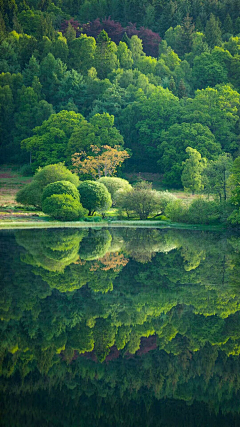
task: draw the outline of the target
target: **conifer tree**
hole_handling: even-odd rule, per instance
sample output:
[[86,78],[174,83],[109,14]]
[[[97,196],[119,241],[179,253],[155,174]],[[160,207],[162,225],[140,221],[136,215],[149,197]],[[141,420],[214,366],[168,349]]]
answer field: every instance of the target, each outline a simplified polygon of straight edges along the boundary
[[222,40],[221,39],[221,30],[219,26],[218,22],[213,14],[211,14],[209,19],[207,22],[205,30],[206,39],[209,46],[212,48],[215,46],[217,46],[221,45]]

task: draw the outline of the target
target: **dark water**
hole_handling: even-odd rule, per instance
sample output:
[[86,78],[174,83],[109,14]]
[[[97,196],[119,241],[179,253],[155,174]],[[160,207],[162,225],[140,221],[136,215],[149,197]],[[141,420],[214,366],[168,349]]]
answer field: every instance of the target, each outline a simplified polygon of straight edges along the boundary
[[1,415],[0,426],[9,427],[109,427],[123,426],[130,427],[204,427],[240,426],[240,238],[235,234],[169,230],[127,229],[81,230],[77,229],[31,230],[0,233],[0,279],[1,283],[0,302],[1,321],[0,325]]

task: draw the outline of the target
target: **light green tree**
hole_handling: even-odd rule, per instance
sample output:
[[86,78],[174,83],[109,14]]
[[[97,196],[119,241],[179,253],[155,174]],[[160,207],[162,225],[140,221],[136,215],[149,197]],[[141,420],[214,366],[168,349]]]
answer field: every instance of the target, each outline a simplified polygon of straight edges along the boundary
[[80,184],[79,188],[80,198],[82,204],[84,208],[88,210],[88,214],[89,216],[93,215],[96,211],[104,213],[111,207],[112,203],[111,196],[105,185],[94,181],[86,180]]
[[190,157],[183,163],[184,167],[181,178],[182,183],[185,191],[191,191],[193,194],[200,191],[204,188],[203,183],[202,174],[203,170],[206,166],[206,159],[201,157],[201,154],[196,150],[190,147],[186,147],[186,152]]

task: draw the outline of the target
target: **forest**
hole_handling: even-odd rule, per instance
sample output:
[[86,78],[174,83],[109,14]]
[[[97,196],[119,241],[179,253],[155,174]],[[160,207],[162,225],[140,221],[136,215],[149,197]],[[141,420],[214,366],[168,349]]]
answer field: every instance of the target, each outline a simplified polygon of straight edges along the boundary
[[88,156],[92,154],[91,147],[119,146],[127,150],[129,158],[125,161],[124,172],[160,172],[165,188],[182,188],[181,176],[187,156],[186,150],[189,146],[210,164],[225,155],[234,159],[239,156],[240,56],[240,1],[196,0],[155,1],[117,0],[67,0],[40,0],[0,0],[0,104],[1,108],[0,123],[1,136],[0,153],[1,163],[11,163],[26,167],[31,163],[31,171],[35,172],[37,168],[64,161],[67,167],[72,168],[71,158],[75,153],[84,152]]

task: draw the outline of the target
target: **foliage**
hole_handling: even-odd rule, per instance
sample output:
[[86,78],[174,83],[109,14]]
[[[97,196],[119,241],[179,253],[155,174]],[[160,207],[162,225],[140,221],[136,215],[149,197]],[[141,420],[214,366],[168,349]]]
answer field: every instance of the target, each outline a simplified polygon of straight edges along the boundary
[[147,219],[151,215],[155,213],[160,213],[162,209],[161,202],[161,194],[151,188],[151,184],[150,184],[143,181],[135,185],[133,189],[127,192],[119,190],[116,201],[116,205],[121,211],[126,212],[129,218],[130,213],[133,212],[139,216],[141,220]]
[[57,181],[49,184],[44,188],[42,196],[42,204],[46,198],[50,197],[55,194],[67,194],[73,197],[73,199],[79,200],[79,193],[75,185],[68,181]]
[[208,201],[201,198],[198,198],[191,203],[189,207],[187,218],[187,222],[195,224],[210,224],[216,222],[220,219],[220,208],[219,203],[212,201]]
[[96,114],[90,118],[89,123],[85,120],[78,126],[72,134],[68,142],[68,148],[67,150],[68,154],[72,155],[77,152],[85,151],[89,155],[91,152],[91,145],[96,146],[100,149],[105,145],[112,147],[116,145],[122,147],[124,143],[123,138],[118,129],[114,125],[114,116],[107,113],[103,112],[103,114]]
[[207,194],[216,194],[219,198],[220,202],[227,199],[227,195],[229,188],[227,181],[229,177],[232,166],[233,161],[230,155],[226,153],[222,154],[224,155],[219,156],[217,160],[208,162],[203,172],[203,176],[204,190]]
[[35,181],[30,182],[32,183],[27,184],[21,189],[18,191],[16,195],[16,199],[17,203],[20,203],[24,205],[32,205],[38,208],[41,208],[42,201],[41,200],[41,191],[39,188],[39,184]]
[[190,156],[183,164],[184,166],[181,178],[183,186],[185,191],[190,191],[193,193],[198,192],[203,189],[202,177],[202,173],[206,165],[206,159],[202,158],[200,153],[196,150],[190,147],[186,147],[186,153]]
[[182,200],[174,200],[176,201],[172,201],[166,206],[165,213],[165,214],[171,221],[176,222],[185,222],[187,218],[188,211],[187,207]]
[[88,216],[92,215],[96,212],[105,212],[111,207],[112,203],[111,196],[104,184],[98,182],[86,180],[80,184],[78,188],[80,195],[81,202],[84,208],[88,210]]
[[67,147],[68,141],[74,129],[80,124],[84,117],[72,111],[61,111],[60,113],[51,115],[49,119],[40,126],[35,128],[33,131],[35,135],[22,141],[22,147],[31,153],[33,162],[35,167],[42,166],[65,160],[65,155]]
[[83,217],[85,213],[85,211],[80,203],[78,199],[74,198],[68,194],[54,194],[49,197],[44,198],[42,204],[42,208],[43,212],[55,219],[63,221],[72,221],[77,220]]
[[72,162],[74,169],[78,174],[89,175],[93,178],[101,178],[101,176],[111,176],[116,174],[117,169],[124,161],[126,159],[130,157],[126,150],[122,150],[120,146],[116,146],[112,147],[105,145],[100,148],[98,146],[92,145],[91,148],[92,152],[96,156],[86,156],[86,152],[75,153],[72,157]]
[[41,208],[42,203],[41,199],[43,190],[48,184],[53,183],[57,181],[68,181],[76,187],[79,185],[79,179],[76,175],[69,171],[63,163],[56,164],[50,165],[38,170],[35,174],[31,183],[26,185],[23,189],[19,190],[16,196],[16,201],[23,204],[37,206],[35,207]]
[[229,184],[232,189],[232,196],[230,200],[232,204],[233,204],[235,208],[231,215],[230,214],[229,220],[231,223],[236,225],[240,223],[240,184],[239,186],[240,178],[240,157],[238,157],[234,160],[233,164],[231,172],[232,172],[229,178]]
[[[110,248],[111,243],[112,239],[111,235],[108,230],[92,230],[86,239],[84,238],[80,247],[79,253],[80,259],[85,260],[95,260],[103,258]],[[96,270],[93,266],[92,271]]]
[[0,6],[0,128],[0,157],[2,163],[30,164],[33,170],[46,165],[63,161],[70,167],[72,154],[85,152],[87,157],[96,157],[91,151],[91,146],[121,146],[122,151],[124,137],[126,150],[132,157],[124,164],[128,172],[160,172],[163,176],[163,184],[169,188],[181,188],[182,162],[186,161],[186,148],[190,147],[196,150],[210,163],[220,155],[230,153],[234,159],[239,155],[240,59],[240,29],[239,0],[216,2],[204,2],[200,5],[193,1],[158,2],[114,1],[78,1],[57,2],[29,0],[24,2],[3,0]]
[[200,154],[208,159],[214,159],[221,151],[220,144],[216,142],[216,139],[208,127],[199,123],[191,123],[193,124],[182,122],[184,123],[171,125],[168,130],[161,133],[161,143],[158,147],[159,153],[161,157],[158,163],[159,163],[162,172],[164,172],[164,182],[170,187],[180,188],[181,176],[183,168],[183,162],[187,159],[186,148],[191,147],[199,152]]
[[127,180],[121,178],[115,177],[108,177],[104,176],[106,177],[102,177],[97,181],[105,185],[111,195],[112,201],[115,201],[115,197],[118,190],[125,192],[131,191],[132,187]]

